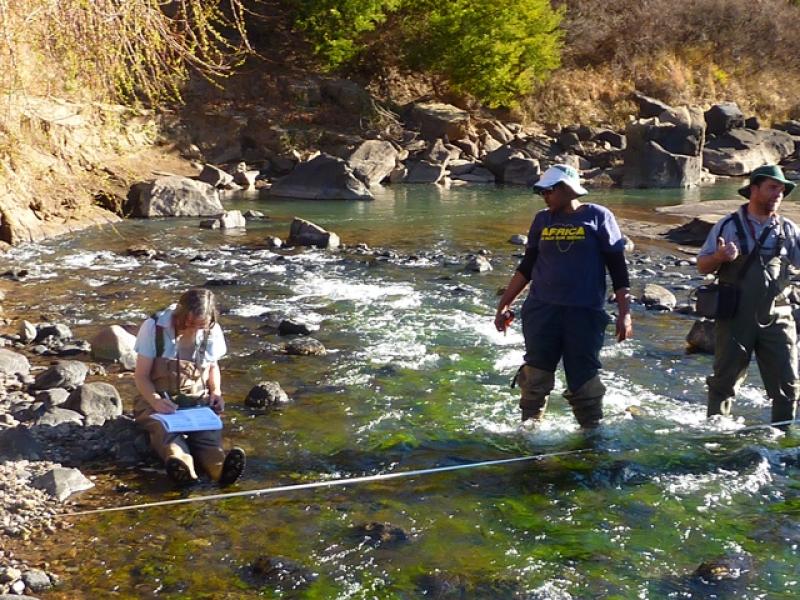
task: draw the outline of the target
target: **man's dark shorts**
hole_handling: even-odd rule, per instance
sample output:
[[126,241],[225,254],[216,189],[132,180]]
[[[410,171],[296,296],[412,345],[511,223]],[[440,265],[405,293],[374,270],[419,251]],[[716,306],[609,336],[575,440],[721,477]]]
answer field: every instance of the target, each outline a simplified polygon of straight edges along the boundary
[[529,296],[523,305],[522,312],[522,325],[526,348],[525,363],[549,372],[555,372],[558,364],[562,358],[569,391],[576,391],[586,382],[596,375],[601,367],[599,356],[604,341],[605,329],[610,321],[608,314],[603,310],[591,308],[546,304],[534,299]]

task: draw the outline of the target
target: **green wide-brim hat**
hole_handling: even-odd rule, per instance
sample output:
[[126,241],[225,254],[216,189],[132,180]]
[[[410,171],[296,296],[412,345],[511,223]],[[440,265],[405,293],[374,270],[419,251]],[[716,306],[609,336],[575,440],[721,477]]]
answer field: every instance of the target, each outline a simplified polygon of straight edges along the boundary
[[784,197],[788,196],[797,185],[793,182],[786,179],[780,166],[776,165],[765,165],[756,169],[750,174],[748,184],[740,188],[737,192],[742,196],[749,199],[750,193],[750,187],[757,179],[767,177],[784,184]]

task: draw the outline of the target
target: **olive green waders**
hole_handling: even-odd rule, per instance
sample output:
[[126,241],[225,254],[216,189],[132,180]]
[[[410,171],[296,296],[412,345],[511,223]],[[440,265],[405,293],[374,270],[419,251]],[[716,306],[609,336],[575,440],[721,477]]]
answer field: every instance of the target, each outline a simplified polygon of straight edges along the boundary
[[570,404],[573,413],[580,426],[584,429],[593,429],[598,427],[603,417],[602,402],[606,389],[597,374],[574,391],[567,390],[563,394]]
[[[197,478],[194,458],[215,482],[220,477],[225,456],[222,446],[222,431],[201,431],[184,434],[167,433],[160,421],[151,417],[155,412],[144,398],[137,395],[134,406],[134,416],[137,423],[148,432],[152,448],[164,462],[173,457],[177,458],[187,466],[192,478]],[[170,359],[159,356],[154,358],[151,374],[151,379],[157,392],[166,392],[175,398],[179,393],[189,396],[201,398],[205,397],[205,379],[207,375],[201,367],[191,361],[185,360]]]
[[[519,386],[521,395],[519,405],[522,410],[522,422],[531,421],[533,425],[537,425],[542,420],[547,405],[549,394],[554,387],[555,377],[553,372],[546,371],[524,363],[520,368],[515,378],[515,383]],[[585,429],[596,428],[603,416],[602,405],[602,400],[606,390],[599,377],[595,375],[574,392],[567,390],[563,394],[571,406],[574,415],[580,426]]]
[[754,351],[767,394],[772,402],[771,422],[794,420],[798,393],[798,355],[796,345],[797,337],[794,319],[784,293],[788,284],[787,261],[779,256],[768,259],[752,260],[742,278],[737,280],[738,274],[747,259],[744,255],[720,269],[720,281],[738,283],[740,291],[736,315],[730,319],[717,319],[715,326],[715,353],[713,374],[707,378],[708,390],[707,416],[720,414],[729,416],[734,396],[745,377],[751,357]]
[[535,425],[542,420],[548,401],[548,396],[554,387],[555,379],[554,373],[539,369],[525,363],[520,367],[515,378],[515,383],[519,386],[521,395],[519,405],[522,412],[522,422],[533,420]]

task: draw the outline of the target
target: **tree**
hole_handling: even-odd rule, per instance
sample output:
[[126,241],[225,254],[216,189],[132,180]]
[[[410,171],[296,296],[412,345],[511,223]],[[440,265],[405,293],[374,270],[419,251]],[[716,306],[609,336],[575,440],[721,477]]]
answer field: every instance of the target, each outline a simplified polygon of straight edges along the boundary
[[425,67],[447,78],[456,90],[474,95],[491,106],[512,106],[518,97],[530,91],[533,85],[559,66],[563,35],[559,27],[563,11],[553,11],[548,0],[452,0],[443,6],[435,2],[419,2],[429,6],[427,19],[410,22],[409,30],[416,33],[411,38],[417,40],[410,48],[411,63]]
[[530,91],[533,85],[559,66],[563,35],[560,25],[564,9],[552,9],[549,0],[451,0],[445,3],[429,0],[294,0],[297,10],[297,24],[307,32],[319,55],[324,58],[330,68],[341,68],[353,63],[364,50],[367,34],[387,25],[389,15],[395,15],[390,24],[400,30],[388,39],[399,40],[398,53],[406,66],[430,72],[444,78],[458,91],[473,95],[490,106],[513,105],[518,97]]

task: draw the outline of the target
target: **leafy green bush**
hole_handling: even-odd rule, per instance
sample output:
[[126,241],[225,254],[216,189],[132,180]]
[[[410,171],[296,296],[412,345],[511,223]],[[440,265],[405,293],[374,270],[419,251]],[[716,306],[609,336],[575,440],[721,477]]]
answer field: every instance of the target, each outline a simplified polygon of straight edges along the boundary
[[354,59],[364,47],[358,42],[363,34],[375,30],[377,26],[385,22],[388,14],[396,10],[403,4],[403,0],[292,0],[297,12],[296,24],[307,33],[314,46],[315,52],[324,58],[330,68],[336,68]]
[[562,35],[560,28],[561,12],[553,10],[547,0],[452,0],[447,3],[421,1],[416,4],[427,6],[428,14],[427,19],[411,21],[414,41],[408,51],[413,63],[430,69],[448,79],[456,90],[474,95],[491,106],[512,106],[518,97],[530,91],[534,83],[559,66]]
[[559,26],[563,15],[563,9],[554,10],[548,0],[454,0],[444,3],[433,0],[347,0],[340,2],[329,0],[293,0],[297,10],[297,24],[306,31],[317,52],[332,69],[354,62],[365,49],[369,32],[380,34],[383,27],[395,29],[388,38],[399,44],[397,57],[409,67],[426,70],[447,80],[455,90],[473,95],[491,106],[512,106],[518,97],[529,91],[535,81],[540,80],[559,65],[563,34]]

